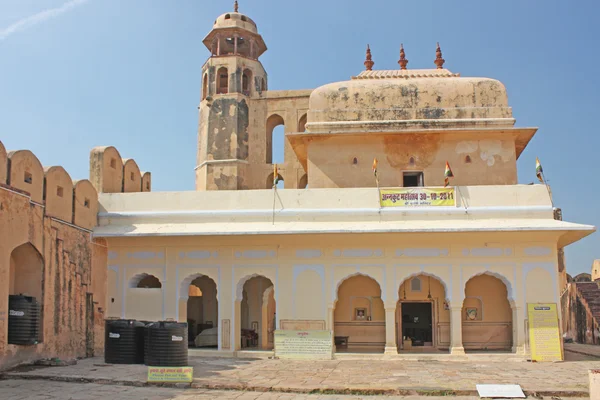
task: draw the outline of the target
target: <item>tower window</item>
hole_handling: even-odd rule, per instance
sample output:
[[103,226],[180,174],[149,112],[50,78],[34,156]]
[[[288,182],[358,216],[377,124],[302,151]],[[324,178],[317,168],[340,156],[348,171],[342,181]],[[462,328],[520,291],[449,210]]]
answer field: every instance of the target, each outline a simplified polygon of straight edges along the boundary
[[84,201],[84,207],[89,208],[90,208],[90,200],[87,198],[85,198]]
[[64,191],[63,187],[59,186],[57,186],[57,196],[59,197],[63,197]]
[[252,72],[249,70],[244,70],[242,78],[242,90],[243,94],[248,96],[252,93],[251,92]]
[[245,22],[247,21],[247,18],[245,16],[241,16],[241,20]]
[[116,169],[116,159],[112,158],[110,161],[110,167],[114,169]]
[[220,94],[227,94],[228,92],[228,73],[227,68],[223,67],[219,69],[217,74],[218,78],[218,86],[217,93]]
[[471,163],[472,161],[470,155],[467,155],[465,158],[465,163]]
[[135,174],[136,173],[132,172],[130,174],[130,180],[133,181],[135,180]]
[[32,183],[32,174],[28,172],[24,172],[24,182],[30,184]]
[[224,19],[228,20],[226,19],[231,19],[231,15],[230,14],[226,14],[224,18]]
[[410,165],[415,165],[415,159],[414,157],[410,157],[409,162]]
[[420,187],[424,186],[424,183],[423,172],[404,172],[403,175],[403,186],[406,187]]

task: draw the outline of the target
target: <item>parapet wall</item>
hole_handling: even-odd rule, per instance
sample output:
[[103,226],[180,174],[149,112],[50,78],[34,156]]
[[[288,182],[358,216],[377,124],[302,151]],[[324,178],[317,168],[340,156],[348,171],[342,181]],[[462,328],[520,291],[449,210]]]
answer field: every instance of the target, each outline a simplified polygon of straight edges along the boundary
[[139,167],[134,159],[123,159],[117,149],[112,146],[100,146],[92,149],[90,155],[90,181],[97,191],[103,193],[116,193],[149,192],[151,189],[151,176],[150,172],[141,172]]

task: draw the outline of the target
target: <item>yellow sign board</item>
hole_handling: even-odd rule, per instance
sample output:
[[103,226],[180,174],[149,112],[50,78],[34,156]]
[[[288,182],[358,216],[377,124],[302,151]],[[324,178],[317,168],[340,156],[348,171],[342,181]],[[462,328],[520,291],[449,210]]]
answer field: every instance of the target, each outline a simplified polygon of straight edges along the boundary
[[147,382],[174,382],[183,383],[192,382],[193,378],[193,367],[156,367],[148,366],[148,375]]
[[288,330],[276,330],[274,334],[275,344],[275,356],[284,359],[321,359],[332,360],[332,333],[328,330],[308,330],[304,331]]
[[455,191],[453,187],[443,188],[434,188],[413,187],[407,188],[380,189],[380,203],[381,207],[404,207],[427,206],[455,206]]
[[563,356],[558,320],[557,307],[555,303],[528,303],[529,338],[531,350],[531,359],[535,361],[563,361]]

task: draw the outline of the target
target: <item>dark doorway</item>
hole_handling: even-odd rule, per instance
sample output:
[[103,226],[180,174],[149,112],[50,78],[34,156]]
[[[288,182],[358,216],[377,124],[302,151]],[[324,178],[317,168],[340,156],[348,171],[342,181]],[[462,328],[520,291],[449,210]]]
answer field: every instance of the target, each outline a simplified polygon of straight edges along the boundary
[[402,336],[408,339],[412,340],[412,346],[423,346],[427,343],[432,343],[432,303],[426,302],[421,302],[417,303],[401,303],[402,317]]

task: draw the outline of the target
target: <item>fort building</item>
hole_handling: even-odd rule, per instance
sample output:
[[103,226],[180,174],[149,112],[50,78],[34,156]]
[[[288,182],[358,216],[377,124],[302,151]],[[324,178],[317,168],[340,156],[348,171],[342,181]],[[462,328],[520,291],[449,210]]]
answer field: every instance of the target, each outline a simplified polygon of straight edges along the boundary
[[[336,352],[370,352],[390,355],[419,352],[459,355],[472,351],[501,351],[520,359],[529,357],[527,303],[557,303],[567,282],[563,248],[593,233],[596,227],[564,221],[545,184],[518,184],[517,161],[538,128],[517,126],[504,84],[491,78],[465,77],[446,68],[440,45],[432,47],[432,68],[412,69],[402,45],[397,70],[378,70],[368,47],[364,68],[349,79],[306,90],[269,90],[267,73],[259,58],[268,49],[255,22],[237,9],[219,16],[203,42],[210,54],[202,68],[195,192],[152,192],[150,175],[141,171],[133,160],[123,160],[114,147],[94,148],[90,158],[90,179],[77,190],[58,168],[48,172],[62,189],[65,203],[47,198],[51,185],[41,185],[45,172],[37,160],[9,154],[8,173],[2,196],[17,196],[23,204],[1,202],[17,208],[10,215],[23,214],[14,243],[0,242],[0,273],[11,278],[20,255],[9,256],[23,243],[33,243],[44,275],[32,290],[44,299],[44,332],[63,327],[68,317],[53,312],[71,302],[65,277],[49,267],[66,248],[85,249],[92,254],[91,284],[82,293],[93,293],[95,318],[125,318],[145,321],[174,320],[188,323],[190,344],[196,354],[240,355],[246,350],[273,351],[275,331],[324,330],[332,332]],[[285,136],[282,163],[273,164],[273,131],[282,125]],[[57,242],[51,225],[77,232],[78,240]],[[0,232],[4,237],[14,230],[3,223],[14,217],[0,211]],[[27,351],[2,344],[4,330],[0,330],[0,355]],[[0,299],[0,314],[6,310],[6,298]],[[67,203],[70,189],[78,201]],[[11,160],[25,168],[16,173]],[[22,182],[30,173],[34,186]],[[0,179],[7,174],[0,161]],[[26,228],[38,223],[40,232]],[[46,215],[53,208],[60,216]],[[448,164],[453,176],[444,173]]]

